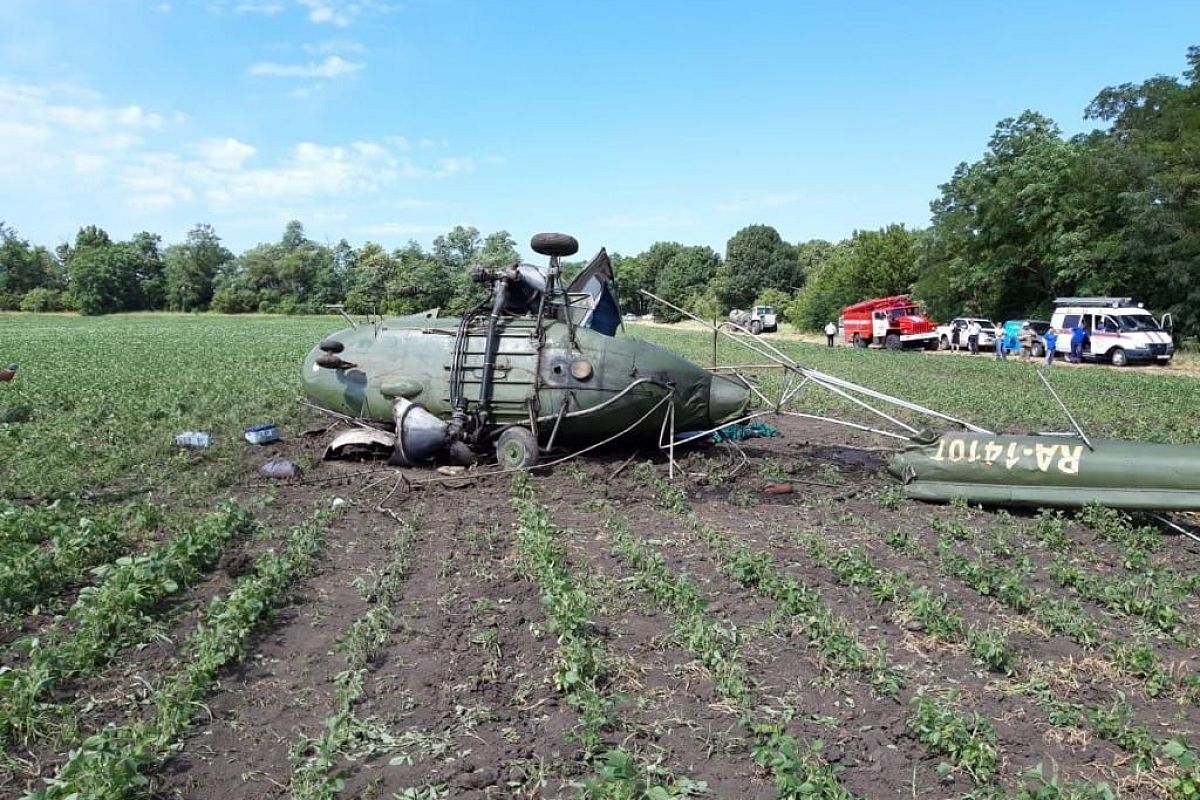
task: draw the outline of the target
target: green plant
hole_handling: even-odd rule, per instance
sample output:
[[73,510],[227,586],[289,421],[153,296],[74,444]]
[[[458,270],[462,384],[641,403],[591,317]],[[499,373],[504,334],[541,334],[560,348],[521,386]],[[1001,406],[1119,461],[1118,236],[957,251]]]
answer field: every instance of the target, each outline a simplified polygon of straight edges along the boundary
[[995,733],[990,724],[976,713],[964,714],[954,703],[953,694],[941,699],[919,691],[912,701],[912,710],[908,719],[908,725],[918,739],[935,751],[948,757],[951,761],[939,770],[947,774],[956,769],[968,774],[978,783],[988,782],[996,775],[998,760]]

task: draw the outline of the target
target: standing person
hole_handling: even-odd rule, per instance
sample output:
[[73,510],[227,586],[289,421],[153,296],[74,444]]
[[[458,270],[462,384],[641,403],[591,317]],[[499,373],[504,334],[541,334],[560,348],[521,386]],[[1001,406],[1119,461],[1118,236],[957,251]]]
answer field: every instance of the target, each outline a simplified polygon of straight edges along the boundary
[[827,341],[827,347],[834,347],[834,338],[837,332],[837,326],[831,321],[825,326],[824,331]]
[[1074,363],[1082,363],[1082,350],[1084,342],[1087,336],[1087,329],[1083,327],[1082,322],[1079,322],[1071,331],[1071,337],[1070,341],[1071,353],[1070,360]]
[[1057,334],[1054,328],[1050,327],[1045,333],[1043,339],[1046,353],[1045,358],[1045,364],[1048,368],[1053,365],[1056,351],[1057,339]]
[[979,354],[979,339],[982,329],[980,324],[976,320],[972,320],[967,327],[968,346],[972,356]]
[[1002,323],[996,322],[994,325],[994,351],[996,360],[1006,360],[1006,335]]

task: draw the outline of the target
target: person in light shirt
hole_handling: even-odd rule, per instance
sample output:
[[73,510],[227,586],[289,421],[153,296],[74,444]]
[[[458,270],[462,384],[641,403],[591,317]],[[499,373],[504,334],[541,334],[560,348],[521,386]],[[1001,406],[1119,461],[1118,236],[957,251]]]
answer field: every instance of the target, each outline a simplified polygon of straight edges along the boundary
[[979,340],[982,329],[978,321],[972,320],[967,327],[967,331],[968,345],[971,355],[978,355],[979,351]]
[[824,329],[828,347],[834,347],[834,338],[837,332],[837,326],[831,321],[827,323]]

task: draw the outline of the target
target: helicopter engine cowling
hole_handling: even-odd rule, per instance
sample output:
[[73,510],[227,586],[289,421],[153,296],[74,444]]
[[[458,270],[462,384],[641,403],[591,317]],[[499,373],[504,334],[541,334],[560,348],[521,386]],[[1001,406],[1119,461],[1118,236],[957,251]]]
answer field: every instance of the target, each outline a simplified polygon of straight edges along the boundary
[[395,448],[392,461],[401,465],[409,466],[428,461],[447,448],[450,443],[450,437],[447,424],[422,406],[402,397],[397,397],[393,404],[393,417],[396,432],[395,441]]

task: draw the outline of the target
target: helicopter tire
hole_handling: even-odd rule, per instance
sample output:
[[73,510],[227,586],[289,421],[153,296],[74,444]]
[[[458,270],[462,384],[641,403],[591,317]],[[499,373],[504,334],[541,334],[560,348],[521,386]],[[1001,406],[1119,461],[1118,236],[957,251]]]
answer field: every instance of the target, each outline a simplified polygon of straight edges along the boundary
[[525,469],[535,466],[538,462],[540,453],[537,439],[528,428],[520,426],[514,426],[504,430],[500,435],[496,444],[496,456],[500,467],[504,469]]
[[570,235],[559,233],[540,233],[533,236],[531,240],[531,248],[540,255],[563,257],[574,255],[579,249],[578,241]]

